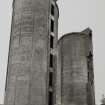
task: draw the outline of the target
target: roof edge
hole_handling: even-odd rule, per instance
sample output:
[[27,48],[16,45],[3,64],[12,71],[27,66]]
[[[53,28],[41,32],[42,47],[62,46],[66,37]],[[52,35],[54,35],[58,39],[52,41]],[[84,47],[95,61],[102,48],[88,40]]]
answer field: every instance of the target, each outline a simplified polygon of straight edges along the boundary
[[58,39],[58,43],[66,37],[70,36],[71,35],[78,35],[76,34],[81,35],[90,35],[88,34],[93,32],[92,31],[90,28],[86,28],[86,29],[80,32],[73,32],[65,34]]

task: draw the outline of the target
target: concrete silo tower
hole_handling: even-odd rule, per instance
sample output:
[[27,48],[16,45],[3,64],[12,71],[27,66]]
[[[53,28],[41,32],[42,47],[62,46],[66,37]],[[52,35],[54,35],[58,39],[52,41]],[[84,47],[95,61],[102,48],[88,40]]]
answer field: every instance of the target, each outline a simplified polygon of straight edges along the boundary
[[4,100],[5,105],[53,105],[55,102],[55,97],[54,99],[55,93],[55,79],[54,81],[55,76],[56,66],[54,62],[56,62],[56,48],[57,40],[58,20],[58,14],[59,16],[58,7],[56,1],[57,0],[13,0],[13,11],[11,31],[9,52],[8,65],[7,75],[5,93],[5,102]]
[[93,58],[92,41],[92,33],[90,29],[87,29],[81,32],[67,34],[60,38],[59,42],[58,43],[58,54],[57,71],[57,79],[56,88],[57,92],[56,97],[56,103],[60,105],[95,105],[94,85],[94,79],[93,62]]

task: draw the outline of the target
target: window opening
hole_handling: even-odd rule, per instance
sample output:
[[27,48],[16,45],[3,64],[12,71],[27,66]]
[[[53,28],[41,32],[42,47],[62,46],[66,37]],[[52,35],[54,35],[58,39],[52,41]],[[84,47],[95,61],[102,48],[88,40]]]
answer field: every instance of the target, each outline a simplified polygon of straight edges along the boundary
[[53,105],[53,93],[51,92],[49,92],[49,96],[48,105]]
[[53,73],[51,71],[49,74],[49,86],[52,87],[53,85]]
[[50,39],[50,48],[53,48],[54,40],[54,38],[51,34]]
[[51,8],[51,15],[55,16],[54,15],[54,5],[52,3]]
[[51,18],[51,32],[54,32],[54,22]]
[[53,65],[53,56],[54,55],[50,54],[50,66],[52,69]]

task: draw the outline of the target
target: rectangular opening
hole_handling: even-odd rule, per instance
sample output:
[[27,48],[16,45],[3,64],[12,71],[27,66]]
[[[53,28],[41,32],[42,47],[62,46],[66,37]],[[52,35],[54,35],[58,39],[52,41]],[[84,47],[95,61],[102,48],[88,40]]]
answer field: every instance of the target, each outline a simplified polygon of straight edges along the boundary
[[53,65],[53,56],[54,55],[50,54],[50,66],[52,69]]
[[49,86],[52,87],[53,85],[53,73],[51,72],[49,72]]
[[50,48],[53,48],[54,40],[54,38],[51,34],[50,36]]
[[90,81],[90,73],[88,71],[88,81]]
[[52,3],[51,8],[51,15],[55,16],[54,15],[54,5]]
[[51,27],[51,32],[54,32],[54,22],[51,18],[51,26],[50,29]]
[[53,93],[51,92],[49,92],[49,96],[48,105],[53,105]]

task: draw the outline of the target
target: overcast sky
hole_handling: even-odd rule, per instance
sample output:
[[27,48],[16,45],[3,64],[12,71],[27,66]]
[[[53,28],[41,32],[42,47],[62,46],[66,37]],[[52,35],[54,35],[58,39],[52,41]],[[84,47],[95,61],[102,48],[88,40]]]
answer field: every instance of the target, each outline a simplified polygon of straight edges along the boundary
[[[59,10],[60,8],[59,26],[59,37],[66,33],[72,32],[76,32],[84,30],[85,28],[90,27],[93,31],[93,36],[94,54],[94,62],[95,80],[95,87],[96,103],[99,105],[102,94],[105,94],[105,54],[105,0],[58,0]],[[3,101],[4,90],[5,82],[5,78],[7,66],[8,50],[10,34],[11,23],[12,9],[12,0],[0,0],[0,103],[4,102]]]

